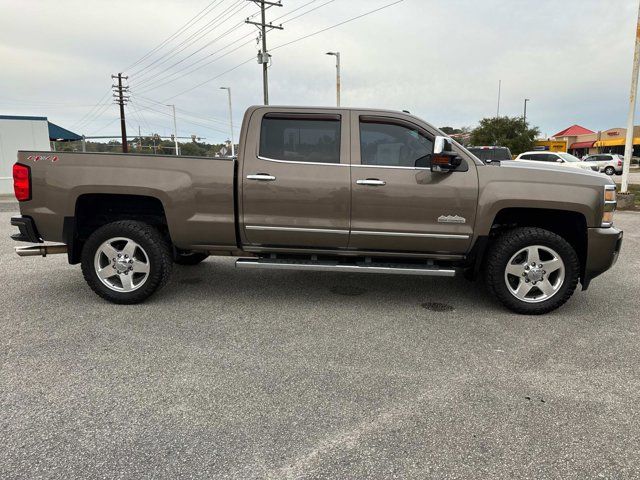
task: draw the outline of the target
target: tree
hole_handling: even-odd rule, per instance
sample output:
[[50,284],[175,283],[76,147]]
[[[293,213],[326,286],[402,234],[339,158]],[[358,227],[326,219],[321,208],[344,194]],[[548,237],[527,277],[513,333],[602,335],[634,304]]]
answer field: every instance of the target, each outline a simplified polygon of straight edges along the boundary
[[439,128],[441,131],[448,135],[463,133],[461,129],[457,129],[453,127],[447,126]]
[[523,117],[494,117],[481,119],[479,126],[474,129],[471,134],[471,144],[479,146],[482,145],[501,146],[508,147],[513,155],[517,155],[521,153],[532,149],[535,138],[541,133],[537,127],[530,127],[524,121]]

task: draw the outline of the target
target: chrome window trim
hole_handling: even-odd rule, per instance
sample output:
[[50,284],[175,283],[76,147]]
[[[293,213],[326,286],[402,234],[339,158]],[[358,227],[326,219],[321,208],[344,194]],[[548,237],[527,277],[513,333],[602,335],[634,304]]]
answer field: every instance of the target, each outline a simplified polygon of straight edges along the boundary
[[264,161],[279,163],[292,164],[315,165],[331,166],[350,167],[375,168],[397,169],[406,170],[411,170],[430,171],[430,168],[426,167],[407,167],[395,166],[373,165],[350,164],[342,163],[333,163],[313,162],[297,161],[281,160],[260,156],[258,154],[257,158]]
[[371,231],[364,231],[352,230],[350,234],[361,235],[388,236],[408,237],[429,238],[456,239],[468,239],[471,237],[469,235],[461,234],[448,234],[426,233],[415,233],[393,232]]
[[350,164],[338,163],[313,162],[301,161],[297,161],[281,160],[265,157],[258,155],[257,158],[261,160],[266,161],[278,163],[294,164],[311,165],[334,166],[339,166],[346,167],[351,166]]
[[304,228],[296,227],[283,227],[263,226],[249,225],[244,227],[248,230],[269,231],[298,232],[311,233],[344,234],[349,234],[349,230],[335,229]]
[[349,165],[353,167],[372,168],[384,168],[389,169],[412,170],[424,170],[428,171],[432,170],[428,167],[410,167],[396,166],[374,165],[353,164]]

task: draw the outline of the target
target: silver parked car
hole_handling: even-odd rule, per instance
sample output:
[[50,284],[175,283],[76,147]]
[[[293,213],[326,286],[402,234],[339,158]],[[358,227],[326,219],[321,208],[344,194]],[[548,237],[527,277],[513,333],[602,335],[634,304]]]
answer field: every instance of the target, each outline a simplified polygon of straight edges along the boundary
[[586,170],[599,171],[599,167],[596,163],[583,161],[572,155],[562,152],[538,151],[532,151],[528,152],[525,152],[517,156],[516,161],[532,163],[551,162],[565,167],[582,169]]
[[583,161],[597,164],[600,172],[603,172],[610,176],[615,174],[620,175],[622,174],[623,164],[623,156],[618,154],[595,154],[584,157]]

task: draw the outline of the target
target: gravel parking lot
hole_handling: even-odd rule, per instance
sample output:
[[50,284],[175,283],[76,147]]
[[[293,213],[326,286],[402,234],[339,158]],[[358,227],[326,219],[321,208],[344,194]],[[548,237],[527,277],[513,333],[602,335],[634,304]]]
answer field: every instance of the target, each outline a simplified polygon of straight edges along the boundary
[[0,478],[12,478],[489,478],[628,478],[640,476],[640,360],[638,312],[640,308],[640,214],[618,212],[616,221],[626,232],[620,262],[557,312],[540,318],[512,315],[488,297],[481,285],[455,279],[235,270],[231,259],[212,259],[196,267],[176,268],[170,285],[142,306],[116,306],[103,302],[86,287],[79,268],[67,265],[65,256],[19,258],[12,253],[10,213],[0,213],[1,322],[0,399]]

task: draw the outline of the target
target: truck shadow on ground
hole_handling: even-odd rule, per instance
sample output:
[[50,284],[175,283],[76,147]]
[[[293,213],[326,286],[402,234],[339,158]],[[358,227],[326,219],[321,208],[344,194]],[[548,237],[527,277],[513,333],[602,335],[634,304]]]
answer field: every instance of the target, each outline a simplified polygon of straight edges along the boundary
[[194,296],[204,299],[214,296],[220,301],[236,302],[241,296],[259,304],[273,304],[294,302],[301,305],[334,304],[338,302],[354,302],[363,307],[374,308],[381,304],[410,304],[433,311],[444,312],[462,308],[476,308],[501,309],[500,305],[490,298],[481,281],[471,282],[461,277],[450,278],[395,275],[380,275],[348,273],[284,271],[280,270],[262,271],[236,269],[231,259],[209,259],[201,264],[193,267],[176,266],[169,284],[149,301],[155,302],[176,301],[188,297],[191,301]]

